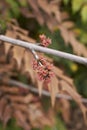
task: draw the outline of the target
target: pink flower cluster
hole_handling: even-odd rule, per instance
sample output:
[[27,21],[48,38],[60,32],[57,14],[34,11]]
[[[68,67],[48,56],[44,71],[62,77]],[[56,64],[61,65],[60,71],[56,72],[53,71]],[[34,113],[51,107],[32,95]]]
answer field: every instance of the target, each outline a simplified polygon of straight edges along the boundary
[[41,41],[41,45],[45,47],[49,46],[51,43],[51,39],[46,37],[43,33],[42,35],[39,35],[40,41]]
[[38,75],[38,79],[44,81],[45,83],[49,83],[51,80],[51,79],[54,75],[53,70],[52,72],[53,65],[46,60],[45,58],[41,57],[40,56],[39,60],[33,60],[33,69],[36,70],[36,71]]

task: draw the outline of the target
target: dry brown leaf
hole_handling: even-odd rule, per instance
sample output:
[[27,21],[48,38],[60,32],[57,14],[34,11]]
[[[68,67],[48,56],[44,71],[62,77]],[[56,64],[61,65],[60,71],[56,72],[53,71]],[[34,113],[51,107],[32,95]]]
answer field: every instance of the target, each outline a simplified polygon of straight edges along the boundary
[[[10,63],[9,65],[5,63],[6,64],[0,64],[0,73],[8,73],[8,75],[11,74],[12,69],[12,65]],[[4,66],[4,67],[3,68],[3,66]]]
[[58,78],[57,80],[56,76],[54,76],[51,81],[52,82],[48,84],[48,88],[50,93],[51,93],[51,101],[53,107],[55,103],[56,96],[58,93],[59,92],[58,87]]
[[73,89],[64,81],[62,80],[60,83],[63,88],[63,91],[67,92],[70,96],[71,94],[71,96],[77,103],[80,107],[83,113],[84,118],[86,123],[87,123],[87,109],[83,104],[81,101],[81,96]]
[[[33,127],[41,127],[45,125],[53,125],[53,121],[48,119],[48,118],[46,118],[46,115],[42,111],[40,111],[41,108],[39,103],[36,103],[36,104],[31,104],[31,105],[29,105],[29,107],[28,107],[30,111],[29,111],[29,119],[31,121],[32,124],[31,124]],[[52,122],[51,122],[52,121]],[[51,123],[52,123],[52,124]]]
[[[55,23],[51,25],[54,26],[55,26],[56,22],[53,22],[53,14],[52,16],[53,12],[55,16],[55,21],[61,22],[60,12],[59,9],[58,4],[59,6],[59,2],[57,0],[54,4],[51,0],[51,2],[46,1],[48,0],[40,1],[42,0],[36,0],[38,1],[38,5],[46,14],[46,16],[47,14],[49,18],[52,18],[52,21],[49,23]],[[50,9],[51,9],[51,10],[50,11]],[[43,18],[44,18],[44,17],[43,16]],[[45,20],[45,22],[46,22],[46,21]],[[49,28],[49,25],[48,26]]]
[[50,3],[49,5],[48,1],[43,0],[45,1],[37,0],[38,6],[42,9],[48,14],[50,15],[51,14],[50,5],[49,7]]
[[25,103],[29,103],[33,101],[34,100],[34,96],[31,94],[28,95],[24,97],[24,101]]
[[[64,27],[64,24],[60,24],[62,25],[58,26],[60,30],[62,36],[67,46],[69,43],[72,47],[74,52],[78,55],[82,55],[86,57],[87,57],[87,48],[81,43],[77,40],[75,34],[74,35],[73,31],[70,30],[70,31],[66,28],[68,27]],[[78,46],[78,47],[77,48],[77,46]]]
[[3,111],[3,115],[2,119],[3,117],[2,121],[5,128],[8,122],[10,118],[11,120],[12,114],[12,110],[10,106],[8,104],[5,108],[4,113]]
[[[55,19],[56,21],[56,25],[60,24],[62,21],[61,13],[60,10],[60,6],[59,8],[60,4],[59,2],[58,4],[58,0],[57,2],[53,4],[54,3],[50,4],[50,8],[52,9],[51,12],[51,16],[54,12]],[[55,25],[54,24],[54,26],[55,26]]]
[[[16,38],[16,34],[15,33],[11,33],[13,32],[8,30],[7,29],[6,36],[14,38]],[[10,43],[6,43],[5,41],[5,53],[7,54],[12,45]]]
[[66,22],[65,21],[66,19],[68,23],[69,15],[67,12],[63,11],[62,13],[61,11],[61,17],[62,21]]
[[[68,31],[67,28],[64,27],[63,24],[59,26],[59,28],[61,32],[62,37],[63,37],[66,44],[66,45],[70,44],[72,47],[74,52],[78,55],[82,55],[86,57],[87,57],[87,51],[86,47],[77,40],[74,33],[72,31]],[[77,48],[77,46],[78,46],[78,47]]]
[[70,29],[74,27],[75,26],[73,22],[70,21],[66,21],[62,23],[62,27],[63,26],[68,29]]
[[37,83],[39,95],[41,98],[43,87],[43,82],[38,80],[37,78]]
[[[32,7],[33,11],[32,13],[34,14],[34,18],[35,16],[36,18],[39,22],[42,26],[44,22],[41,12],[39,10],[38,6],[37,1],[31,0],[33,1],[29,0],[28,1],[29,5]],[[37,16],[37,14],[38,14],[38,15]]]
[[83,56],[87,57],[87,48],[76,39],[74,33],[70,32],[69,33],[69,39],[75,53],[79,55],[83,55]]
[[6,98],[12,102],[22,103],[26,103],[24,101],[24,97],[20,95],[5,95]]
[[15,59],[17,63],[18,67],[19,70],[20,67],[23,59],[24,51],[25,49],[21,47],[17,46],[13,47],[12,51],[14,55],[13,54],[13,59]]
[[69,84],[73,86],[73,81],[70,77],[66,76],[62,70],[57,67],[54,66],[54,72],[60,81],[61,79],[65,81]]
[[59,26],[58,26],[60,30],[60,31],[65,43],[69,43],[69,32],[65,29],[67,28],[65,28],[61,25]]
[[15,102],[16,103],[12,102],[11,106],[13,106],[11,107],[15,109],[13,110],[18,110],[25,113],[28,113],[28,110],[27,105],[21,104],[19,106],[19,104]]
[[[52,15],[52,13],[50,9],[51,7],[51,9],[54,8],[50,6],[52,5],[46,1],[44,1],[44,2],[39,0],[38,2],[38,0],[33,2],[33,1],[28,0],[29,4],[30,6],[31,4],[32,12],[39,23],[42,25],[46,23],[46,24],[49,28],[51,31],[52,31],[57,24],[56,19],[55,21]],[[43,11],[43,12],[39,9],[41,8]]]
[[35,83],[35,75],[34,77],[35,73],[32,66],[33,58],[33,56],[31,52],[27,51],[26,50],[23,57],[24,61],[24,67],[23,72],[26,73],[28,72],[33,83]]
[[17,124],[26,130],[30,130],[30,127],[26,120],[26,118],[25,114],[18,110],[14,112],[14,117],[16,118],[17,122]]
[[38,76],[36,72],[35,74],[36,82],[38,88],[39,96],[41,97],[43,86],[43,81],[38,80]]
[[59,104],[60,102],[60,106],[58,106],[61,111],[63,118],[66,123],[69,123],[70,121],[70,113],[71,113],[70,109],[70,105],[69,101],[64,99],[60,99]]
[[11,87],[4,86],[0,86],[0,91],[4,93],[13,93],[13,94],[17,93],[15,94],[19,93],[19,91],[17,87],[13,87],[9,86]]
[[7,102],[3,97],[1,100],[0,98],[0,120],[4,119],[3,118],[3,113],[6,106]]

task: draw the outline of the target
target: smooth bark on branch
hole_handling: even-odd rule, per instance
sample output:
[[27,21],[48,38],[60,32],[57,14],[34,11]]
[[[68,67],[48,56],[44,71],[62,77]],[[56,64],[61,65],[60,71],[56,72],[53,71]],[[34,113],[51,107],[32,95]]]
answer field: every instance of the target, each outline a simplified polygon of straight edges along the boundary
[[[71,54],[63,52],[57,50],[51,49],[44,47],[38,46],[38,45],[27,42],[26,42],[19,40],[14,39],[3,35],[0,35],[0,40],[4,41],[5,42],[11,43],[11,44],[20,46],[26,48],[30,49],[31,51],[34,50],[49,54],[50,54],[63,58],[73,61],[83,64],[87,65],[87,58],[85,58]],[[38,42],[37,44],[39,44]]]
[[[30,90],[30,91],[38,94],[38,89],[31,85],[25,84],[21,82],[11,79],[8,79],[6,83],[5,81],[6,84],[18,87],[23,88]],[[57,93],[56,98],[62,98],[68,100],[73,100],[72,97],[66,94],[58,94]],[[45,96],[50,97],[50,93],[47,91],[46,90],[42,90],[42,95]],[[85,98],[81,98],[81,100],[83,103],[87,103],[87,99]],[[2,78],[4,77],[0,76],[0,80],[4,79]]]

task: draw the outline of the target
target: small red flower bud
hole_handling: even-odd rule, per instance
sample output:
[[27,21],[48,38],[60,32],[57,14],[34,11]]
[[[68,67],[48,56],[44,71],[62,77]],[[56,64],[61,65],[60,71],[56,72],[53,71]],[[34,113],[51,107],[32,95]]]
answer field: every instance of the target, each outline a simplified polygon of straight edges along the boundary
[[47,38],[46,37],[44,34],[40,34],[42,35],[39,35],[40,40],[42,41]]
[[41,43],[42,46],[46,47],[51,44],[51,39],[46,37],[43,33],[42,35],[39,36]]
[[49,83],[51,80],[51,79],[54,75],[53,70],[52,72],[53,67],[54,66],[45,59],[46,58],[40,57],[38,61],[37,60],[33,60],[33,69],[36,70],[37,74],[38,74],[38,78],[39,80],[43,80],[45,83]]

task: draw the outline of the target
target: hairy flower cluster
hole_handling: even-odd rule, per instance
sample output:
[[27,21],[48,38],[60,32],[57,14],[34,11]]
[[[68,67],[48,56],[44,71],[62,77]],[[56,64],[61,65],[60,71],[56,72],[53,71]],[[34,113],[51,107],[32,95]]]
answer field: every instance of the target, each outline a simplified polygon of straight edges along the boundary
[[53,70],[52,72],[53,65],[46,60],[45,58],[41,57],[40,56],[39,60],[33,60],[33,69],[36,70],[36,71],[38,75],[38,79],[45,82],[45,83],[49,83],[51,80],[51,79],[54,75]]
[[49,46],[51,44],[51,40],[48,36],[48,38],[43,34],[41,35],[39,35],[40,41],[41,41],[41,45],[45,47]]

